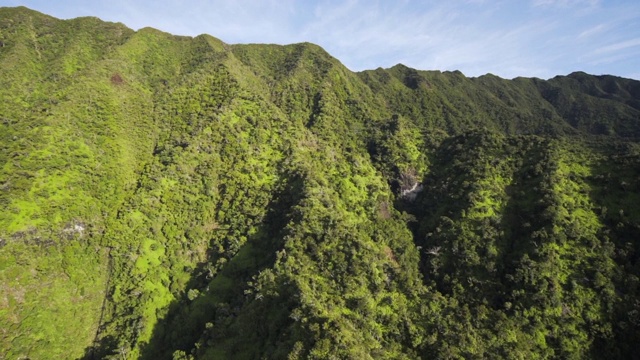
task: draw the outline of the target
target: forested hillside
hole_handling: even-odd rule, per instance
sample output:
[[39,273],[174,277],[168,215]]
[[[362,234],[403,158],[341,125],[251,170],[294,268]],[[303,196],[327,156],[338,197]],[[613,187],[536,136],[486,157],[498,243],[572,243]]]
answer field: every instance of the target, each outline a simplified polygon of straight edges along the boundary
[[59,20],[22,7],[0,9],[0,359],[388,359],[556,358],[631,359],[640,352],[640,82],[612,76],[594,76],[578,72],[548,80],[525,78],[507,80],[491,75],[469,78],[458,72],[420,71],[403,66],[353,73],[317,45],[230,45],[208,35],[181,38],[148,27],[138,31],[94,18]]

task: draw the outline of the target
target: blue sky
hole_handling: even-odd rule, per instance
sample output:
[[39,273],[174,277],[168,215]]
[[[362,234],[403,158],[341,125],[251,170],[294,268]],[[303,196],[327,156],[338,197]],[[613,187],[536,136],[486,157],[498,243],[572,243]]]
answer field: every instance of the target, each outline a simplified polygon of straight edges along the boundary
[[458,0],[436,1],[398,0],[319,0],[315,1],[277,0],[120,0],[99,1],[59,0],[0,0],[2,6],[25,6],[63,19],[81,16],[96,16],[109,21],[121,22],[134,29],[150,26],[177,35],[210,34],[228,43],[271,43],[284,44],[307,41],[318,44],[353,71],[392,66],[399,63],[422,70],[460,70],[469,77],[490,73],[507,78],[519,76],[547,78],[580,70],[594,74],[609,74],[640,79],[640,0]]

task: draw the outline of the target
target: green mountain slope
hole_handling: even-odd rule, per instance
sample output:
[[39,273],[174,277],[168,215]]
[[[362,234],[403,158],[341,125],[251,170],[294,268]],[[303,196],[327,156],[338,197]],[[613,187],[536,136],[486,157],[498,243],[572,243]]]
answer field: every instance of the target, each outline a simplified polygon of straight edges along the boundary
[[182,38],[148,28],[137,31],[93,18],[60,20],[23,8],[0,8],[0,354],[6,358],[280,359],[375,358],[633,358],[640,342],[639,291],[640,171],[640,81],[577,73],[546,80],[521,78],[506,80],[490,75],[470,79],[458,72],[417,71],[404,66],[353,73],[316,45],[228,45],[208,35]]

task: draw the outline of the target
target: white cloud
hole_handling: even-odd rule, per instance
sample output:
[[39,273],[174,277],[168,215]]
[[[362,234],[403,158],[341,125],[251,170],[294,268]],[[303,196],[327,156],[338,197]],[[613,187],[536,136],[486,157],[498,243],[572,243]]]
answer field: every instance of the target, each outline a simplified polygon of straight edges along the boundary
[[583,31],[578,35],[578,39],[584,39],[589,38],[597,34],[601,33],[605,30],[607,29],[607,25],[603,24],[600,24]]
[[[409,5],[389,7],[379,2],[362,3],[352,1],[342,7],[324,8],[328,3],[321,4],[316,10],[318,17],[304,28],[303,36],[321,45],[353,70],[363,70],[380,66],[388,67],[400,62],[419,69],[459,70],[474,76],[490,72],[509,77],[521,75],[544,76],[544,65],[531,60],[528,47],[553,29],[557,24],[537,20],[515,25],[505,29],[495,20],[501,16],[499,7],[476,4],[443,3],[416,11]],[[470,10],[466,6],[477,6]],[[528,68],[529,73],[520,71]],[[537,42],[543,46],[545,42]]]
[[605,46],[599,48],[594,51],[594,54],[599,54],[615,52],[633,47],[640,46],[640,38],[632,39]]

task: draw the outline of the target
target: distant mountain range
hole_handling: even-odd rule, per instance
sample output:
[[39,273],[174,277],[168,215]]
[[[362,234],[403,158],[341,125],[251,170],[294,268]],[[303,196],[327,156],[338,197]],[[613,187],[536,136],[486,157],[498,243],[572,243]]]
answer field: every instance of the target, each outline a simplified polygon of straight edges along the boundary
[[545,80],[533,78],[502,79],[491,74],[471,79],[458,72],[421,71],[402,66],[353,73],[317,45],[228,45],[211,36],[182,37],[147,28],[138,31],[90,17],[61,20],[21,7],[0,9],[0,355],[0,359],[386,359],[559,358],[630,359],[639,357],[640,329],[640,82],[613,76],[594,76],[580,72]]

